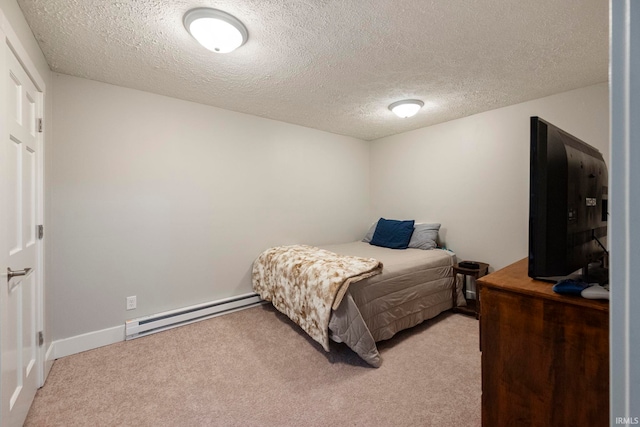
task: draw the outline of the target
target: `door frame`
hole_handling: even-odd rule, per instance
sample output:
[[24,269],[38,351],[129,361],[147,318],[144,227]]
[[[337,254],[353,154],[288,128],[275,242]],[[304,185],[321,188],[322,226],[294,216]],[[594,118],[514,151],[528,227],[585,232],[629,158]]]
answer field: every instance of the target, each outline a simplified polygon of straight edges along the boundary
[[[2,10],[0,8],[0,39],[2,43],[0,47],[0,52],[3,56],[6,49],[10,49],[14,53],[35,86],[38,92],[36,101],[38,105],[37,117],[41,118],[43,123],[42,132],[37,133],[37,147],[40,154],[37,160],[37,182],[36,195],[38,207],[36,214],[36,224],[42,224],[46,230],[44,205],[45,195],[45,182],[44,178],[45,166],[45,143],[46,121],[45,113],[46,87],[45,82]],[[37,384],[40,388],[44,383],[53,363],[51,351],[52,347],[50,329],[45,317],[44,293],[45,287],[45,265],[44,252],[45,238],[36,240],[37,261],[36,310],[36,322],[38,331],[44,331],[44,345],[38,347],[37,354]],[[2,285],[6,280],[6,260],[0,257],[0,274]],[[4,133],[4,117],[0,117],[0,127]],[[4,57],[0,63],[2,67],[6,67]]]
[[640,413],[640,367],[637,362],[640,352],[640,333],[637,328],[640,316],[636,307],[640,300],[640,289],[637,285],[640,274],[640,266],[637,262],[640,252],[638,241],[640,229],[637,219],[640,215],[640,194],[638,187],[640,176],[637,167],[640,156],[640,124],[635,119],[640,112],[640,44],[640,2],[629,0],[612,0],[610,4],[610,35],[611,39],[610,76],[611,162],[609,180],[610,210],[609,247],[611,252],[610,271],[611,291],[610,314],[610,421],[612,426],[623,418],[630,424],[637,424]]

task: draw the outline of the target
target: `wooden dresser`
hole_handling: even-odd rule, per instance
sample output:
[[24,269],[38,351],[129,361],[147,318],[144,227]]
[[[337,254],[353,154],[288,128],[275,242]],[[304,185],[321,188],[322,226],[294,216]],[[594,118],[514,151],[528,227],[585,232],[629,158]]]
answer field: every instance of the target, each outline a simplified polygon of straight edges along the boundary
[[503,269],[481,278],[477,281],[480,291],[480,346],[482,353],[482,425],[486,427],[511,426],[609,426],[609,303],[553,293],[551,283],[534,280],[527,276],[528,259],[524,259]]

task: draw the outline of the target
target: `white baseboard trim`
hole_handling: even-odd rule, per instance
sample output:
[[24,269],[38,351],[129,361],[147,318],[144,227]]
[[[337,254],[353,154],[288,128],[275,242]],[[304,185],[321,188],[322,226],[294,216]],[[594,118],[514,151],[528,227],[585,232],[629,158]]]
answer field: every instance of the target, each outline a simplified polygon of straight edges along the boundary
[[[47,352],[47,365],[45,369],[45,379],[51,367],[49,360],[52,365],[54,360],[60,358],[119,342],[124,341],[126,332],[124,325],[109,328],[59,340],[53,342]],[[265,300],[257,303],[246,306],[235,308],[222,313],[215,314],[207,318],[215,317],[250,308],[266,303]],[[206,318],[201,318],[188,323],[206,320]]]
[[55,359],[90,350],[125,340],[125,327],[122,325],[114,327],[87,333],[53,342]]
[[45,360],[44,373],[43,384],[50,372],[52,367],[55,360],[54,353],[55,346],[53,342],[49,345],[49,346],[45,354]]

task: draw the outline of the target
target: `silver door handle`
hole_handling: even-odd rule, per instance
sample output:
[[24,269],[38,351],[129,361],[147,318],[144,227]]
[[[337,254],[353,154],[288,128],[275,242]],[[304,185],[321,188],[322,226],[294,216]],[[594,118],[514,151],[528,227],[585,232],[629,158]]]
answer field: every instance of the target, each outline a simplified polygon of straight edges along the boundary
[[7,276],[8,280],[9,292],[10,293],[18,286],[20,282],[16,283],[12,285],[11,282],[12,277],[27,276],[32,272],[33,268],[26,268],[22,270],[12,270],[9,268],[7,268]]
[[32,270],[32,268],[26,268],[22,270],[11,270],[11,268],[7,268],[7,274],[8,280],[10,280],[14,277],[22,276],[26,276],[30,274]]

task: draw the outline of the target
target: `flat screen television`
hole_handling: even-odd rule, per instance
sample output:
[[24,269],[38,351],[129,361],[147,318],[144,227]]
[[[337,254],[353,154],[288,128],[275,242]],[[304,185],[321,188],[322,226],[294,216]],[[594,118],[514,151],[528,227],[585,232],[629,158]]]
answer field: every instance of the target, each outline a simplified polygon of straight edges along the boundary
[[606,239],[608,210],[608,172],[602,155],[597,149],[538,117],[530,117],[530,187],[528,275],[533,278],[552,281],[579,274],[588,282],[608,283]]

